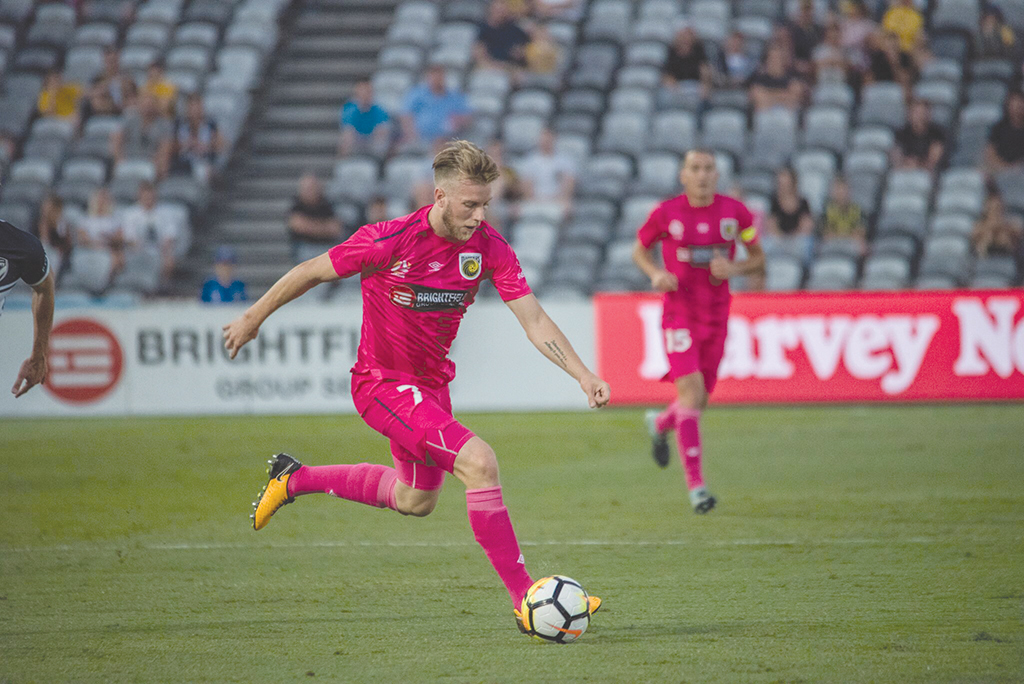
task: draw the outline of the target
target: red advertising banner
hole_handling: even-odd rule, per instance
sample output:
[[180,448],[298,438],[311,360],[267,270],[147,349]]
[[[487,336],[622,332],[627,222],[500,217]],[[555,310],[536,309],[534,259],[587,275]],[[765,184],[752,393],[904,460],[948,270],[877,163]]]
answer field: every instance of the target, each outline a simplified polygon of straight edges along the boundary
[[[719,381],[711,400],[716,403],[825,402],[1024,399],[1024,290],[994,291],[739,294],[733,298],[724,357],[719,370]],[[651,294],[608,294],[595,297],[596,345],[598,371],[611,385],[614,404],[667,402],[675,395],[672,384],[660,381],[668,368],[661,325],[661,297]]]

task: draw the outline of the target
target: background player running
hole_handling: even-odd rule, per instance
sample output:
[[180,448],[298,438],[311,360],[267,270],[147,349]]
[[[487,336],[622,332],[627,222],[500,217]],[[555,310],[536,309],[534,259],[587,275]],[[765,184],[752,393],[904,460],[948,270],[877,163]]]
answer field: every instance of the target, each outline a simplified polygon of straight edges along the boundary
[[[362,274],[363,318],[360,343],[352,379],[353,402],[366,424],[390,439],[394,468],[375,464],[306,466],[284,453],[270,460],[270,480],[255,506],[254,529],[264,528],[276,510],[300,495],[320,492],[418,517],[429,514],[437,503],[446,471],[465,483],[468,514],[473,533],[505,585],[516,609],[532,584],[502,497],[496,455],[490,446],[453,418],[448,388],[456,370],[448,354],[462,318],[484,279],[490,278],[534,345],[548,358],[578,381],[592,408],[606,405],[610,387],[583,364],[565,337],[531,293],[512,248],[483,218],[499,170],[491,158],[472,143],[456,140],[434,157],[435,203],[401,218],[361,227],[349,240],[292,269],[241,317],[224,327],[225,345],[232,357],[259,332],[259,325],[274,311],[318,284]],[[592,597],[591,613],[601,601]]]
[[[698,420],[715,385],[726,338],[730,298],[729,277],[764,272],[764,257],[750,211],[740,201],[714,193],[719,179],[712,151],[695,148],[686,154],[681,172],[684,194],[659,204],[639,231],[633,254],[634,262],[650,278],[653,289],[664,293],[663,331],[670,370],[664,379],[675,383],[678,398],[662,412],[648,411],[647,420],[655,460],[664,468],[668,463],[669,453],[666,434],[675,429],[693,511],[706,514],[717,503],[704,484],[701,466],[702,451]],[[743,261],[733,261],[738,240],[745,245],[749,257]],[[664,267],[655,263],[651,249],[660,241]]]

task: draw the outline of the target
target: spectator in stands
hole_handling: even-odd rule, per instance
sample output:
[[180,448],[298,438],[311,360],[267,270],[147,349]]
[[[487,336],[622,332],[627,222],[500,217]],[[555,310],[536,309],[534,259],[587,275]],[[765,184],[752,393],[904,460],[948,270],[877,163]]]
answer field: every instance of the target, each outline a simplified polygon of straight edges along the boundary
[[367,154],[380,158],[386,156],[390,145],[391,133],[390,117],[386,111],[374,101],[373,87],[369,80],[361,80],[355,84],[352,99],[345,103],[341,111],[340,120],[340,136],[338,150],[338,156],[343,157],[355,154]]
[[68,264],[74,243],[74,236],[70,225],[63,213],[63,200],[56,194],[51,192],[44,199],[41,205],[39,218],[37,224],[37,235],[44,246],[49,262],[58,282],[64,267]]
[[841,43],[847,59],[854,69],[862,72],[868,68],[868,38],[877,31],[877,24],[870,19],[869,10],[863,0],[843,0],[840,5],[841,13],[840,21]]
[[177,247],[183,238],[178,222],[174,215],[162,210],[157,205],[157,194],[155,186],[148,182],[142,182],[139,187],[137,203],[125,210],[122,217],[122,224],[126,248],[129,252],[146,251],[156,256],[159,260],[161,271],[161,286],[169,283],[175,267]]
[[869,50],[868,54],[869,68],[864,74],[863,83],[891,82],[900,83],[909,97],[913,82],[916,77],[916,69],[914,61],[908,53],[899,50],[899,40],[896,34],[886,31],[879,31],[868,39]]
[[83,123],[93,116],[114,116],[119,115],[120,111],[112,96],[107,84],[101,76],[97,76],[93,81],[82,102],[80,119]]
[[998,7],[985,3],[983,7],[979,25],[979,31],[976,37],[976,57],[983,59],[1010,59],[1015,56],[1016,48],[1016,37],[1012,28],[1004,22],[1002,13]]
[[153,162],[158,178],[165,177],[170,167],[173,149],[173,124],[161,111],[159,101],[152,93],[143,93],[139,98],[137,107],[133,107],[124,114],[122,127],[111,136],[113,158],[118,162],[128,159],[146,159]]
[[785,253],[801,259],[806,266],[813,258],[815,222],[807,200],[799,194],[795,172],[791,168],[785,167],[776,172],[776,192],[772,195],[769,213],[766,219],[766,229],[764,239],[764,246],[766,253],[773,254]]
[[486,213],[486,220],[501,233],[505,233],[510,222],[519,215],[520,203],[523,198],[522,178],[517,167],[510,165],[504,155],[504,149],[502,143],[498,140],[492,140],[486,147],[486,151],[498,167],[500,174],[497,180],[491,184],[492,198]]
[[833,180],[830,192],[830,196],[824,210],[821,233],[823,242],[844,242],[853,245],[861,255],[866,254],[866,227],[861,207],[852,200],[849,185],[843,176],[837,175]]
[[788,30],[792,42],[794,54],[794,68],[801,76],[809,78],[813,75],[813,52],[816,46],[823,40],[823,28],[817,23],[813,0],[801,0],[797,14],[788,24]]
[[894,167],[902,169],[922,169],[932,172],[936,171],[943,158],[945,151],[946,134],[942,127],[932,121],[930,104],[925,100],[916,99],[911,101],[908,113],[908,123],[896,134],[896,144],[892,151],[892,162]]
[[525,65],[525,49],[531,38],[510,13],[506,0],[491,0],[485,21],[479,25],[477,41],[474,47],[474,57],[477,66],[483,68],[517,70]]
[[157,99],[160,109],[165,115],[174,117],[177,100],[177,86],[166,78],[163,63],[155,62],[148,67],[146,79],[142,86],[142,93],[152,95]]
[[558,153],[554,147],[555,137],[550,129],[544,129],[539,137],[537,149],[528,155],[516,165],[521,184],[523,198],[532,201],[559,203],[564,211],[568,211],[575,187],[577,171],[573,160],[563,153]]
[[297,264],[319,255],[342,240],[342,225],[325,195],[323,183],[312,172],[306,172],[300,179],[298,191],[289,214],[288,228],[293,259]]
[[234,303],[247,301],[247,297],[244,283],[234,276],[234,265],[236,261],[235,251],[229,246],[221,246],[216,249],[214,260],[214,274],[204,283],[201,294],[201,301],[207,303]]
[[103,54],[103,68],[98,77],[102,82],[116,108],[118,113],[133,105],[137,92],[134,80],[120,68],[119,51],[114,47],[106,47]]
[[908,55],[915,53],[919,48],[924,38],[924,16],[916,9],[914,0],[890,0],[890,6],[884,15],[882,21],[882,28],[886,31],[895,34],[898,38],[898,49]]
[[847,82],[849,74],[849,67],[841,41],[841,32],[839,23],[833,20],[826,25],[822,42],[813,50],[812,57],[817,82]]
[[707,100],[710,94],[713,74],[705,46],[693,28],[687,26],[677,32],[668,52],[666,60],[662,68],[662,83],[667,91],[674,92],[684,88],[698,88],[702,100]]
[[1024,171],[1024,92],[1014,91],[1008,94],[1004,107],[1004,116],[990,129],[985,155],[986,166],[989,173],[995,174],[1009,170]]
[[426,69],[425,82],[412,87],[406,96],[401,120],[403,137],[401,144],[402,148],[425,150],[433,146],[434,142],[446,140],[455,136],[467,127],[470,122],[471,109],[465,95],[460,90],[448,89],[445,79],[445,72],[442,66],[434,65]]
[[734,31],[726,38],[720,57],[720,62],[718,70],[721,76],[721,85],[727,88],[737,88],[746,86],[748,80],[755,71],[756,64],[747,50],[745,37],[740,31]]
[[554,39],[546,25],[537,23],[530,30],[531,41],[526,45],[524,52],[527,75],[550,76],[556,72],[561,54],[561,47]]
[[1024,235],[1024,225],[1019,218],[1006,214],[1004,200],[997,191],[989,191],[983,212],[975,224],[971,237],[971,242],[979,259],[996,254],[1018,257]]
[[37,103],[39,116],[76,120],[78,112],[79,102],[82,92],[78,84],[64,81],[61,72],[57,70],[50,70],[45,74],[42,89],[39,94]]
[[363,225],[373,224],[385,221],[392,218],[388,208],[388,201],[386,197],[381,195],[376,195],[367,204],[365,209],[364,216]]
[[106,187],[99,187],[90,197],[86,215],[79,220],[76,226],[76,249],[90,249],[108,252],[112,259],[112,270],[107,276],[112,276],[124,266],[124,234],[120,217],[116,214],[112,195]]
[[778,107],[798,111],[803,97],[803,86],[794,71],[787,69],[785,49],[779,45],[772,44],[768,47],[763,67],[750,80],[750,97],[755,109],[760,111]]
[[198,93],[192,93],[187,97],[185,115],[177,120],[175,127],[173,172],[191,175],[201,183],[208,183],[216,166],[219,155],[224,151],[225,143],[222,135],[215,121],[206,115],[202,96]]

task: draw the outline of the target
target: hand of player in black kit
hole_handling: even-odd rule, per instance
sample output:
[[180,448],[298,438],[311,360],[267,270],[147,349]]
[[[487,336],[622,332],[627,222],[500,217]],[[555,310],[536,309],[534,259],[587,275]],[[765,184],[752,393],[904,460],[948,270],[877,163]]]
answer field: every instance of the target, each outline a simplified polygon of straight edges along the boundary
[[33,356],[26,360],[22,365],[12,389],[13,395],[17,398],[23,395],[34,386],[41,383],[45,380],[48,370],[46,358]]
[[608,404],[610,397],[610,387],[607,382],[592,373],[588,372],[580,378],[580,386],[587,395],[590,407],[593,408],[600,408]]

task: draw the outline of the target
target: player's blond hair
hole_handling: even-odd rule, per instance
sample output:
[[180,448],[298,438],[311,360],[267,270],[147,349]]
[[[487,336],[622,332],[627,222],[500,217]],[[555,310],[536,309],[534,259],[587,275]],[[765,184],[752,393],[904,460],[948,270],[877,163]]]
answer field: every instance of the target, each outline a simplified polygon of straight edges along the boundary
[[489,184],[495,181],[500,174],[499,168],[492,158],[483,150],[471,142],[464,140],[455,140],[445,146],[435,157],[432,165],[434,176],[435,185],[439,186],[454,181],[466,181],[483,185]]

